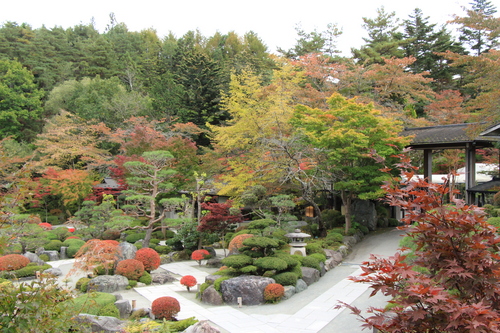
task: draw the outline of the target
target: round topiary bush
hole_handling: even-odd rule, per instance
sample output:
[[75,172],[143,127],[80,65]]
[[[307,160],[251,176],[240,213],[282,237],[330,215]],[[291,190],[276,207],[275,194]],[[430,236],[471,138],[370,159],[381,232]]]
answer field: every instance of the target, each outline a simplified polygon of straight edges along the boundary
[[275,283],[271,283],[266,286],[264,290],[264,299],[268,302],[274,303],[280,301],[284,295],[285,291],[284,292],[284,288],[281,284]]
[[139,282],[143,283],[147,285],[150,285],[152,283],[152,279],[151,274],[149,274],[146,270],[143,275],[139,278]]
[[170,246],[164,245],[158,245],[154,247],[155,251],[156,251],[160,254],[167,254],[171,252],[172,252],[172,248]]
[[63,246],[63,242],[62,242],[59,240],[52,240],[43,246],[45,250],[50,251],[60,251],[61,246]]
[[277,283],[284,286],[295,286],[297,282],[298,278],[297,274],[296,274],[292,272],[282,272],[284,273],[280,273],[273,276],[272,277],[275,281]]
[[26,257],[22,255],[18,254],[9,254],[4,256],[0,257],[0,271],[11,271],[18,270],[27,266],[30,262],[30,260]]
[[195,277],[191,275],[186,275],[181,278],[180,283],[181,284],[185,286],[189,292],[191,290],[189,289],[197,284],[197,281]]
[[145,232],[140,232],[138,233],[133,233],[128,235],[125,240],[130,243],[135,243],[140,240],[144,239],[144,238],[146,234]]
[[230,254],[235,253],[237,253],[240,248],[243,247],[243,242],[244,240],[254,236],[255,235],[249,234],[240,234],[242,235],[235,236],[231,241],[228,246],[228,250]]
[[180,310],[180,305],[177,299],[173,297],[168,296],[164,296],[154,300],[152,303],[152,312],[157,319],[173,320]]
[[320,271],[321,269],[319,264],[319,260],[317,258],[309,256],[305,256],[307,257],[303,257],[299,260],[301,260],[301,265],[305,267],[315,268],[316,269]]
[[139,261],[135,259],[125,259],[127,260],[120,261],[117,266],[115,270],[115,274],[121,275],[124,276],[129,279],[134,280],[138,280],[144,273],[144,265]]
[[309,256],[315,258],[320,262],[321,262],[325,263],[326,261],[326,256],[327,255],[318,253],[314,253]]
[[135,259],[143,263],[144,267],[145,270],[149,272],[158,268],[160,264],[161,260],[161,259],[158,253],[154,249],[148,248],[142,248],[136,251]]
[[121,234],[119,230],[114,230],[110,229],[103,232],[102,237],[103,240],[116,240],[120,238]]
[[201,261],[210,257],[210,253],[205,249],[198,249],[200,250],[195,250],[191,255],[191,259],[197,261],[199,265],[201,265]]

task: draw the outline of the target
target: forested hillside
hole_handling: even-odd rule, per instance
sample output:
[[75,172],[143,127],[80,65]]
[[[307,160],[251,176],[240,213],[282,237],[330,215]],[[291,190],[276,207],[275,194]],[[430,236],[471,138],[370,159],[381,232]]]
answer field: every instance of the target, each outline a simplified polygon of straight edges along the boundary
[[[352,57],[340,57],[334,42],[342,32],[333,22],[323,31],[308,32],[298,28],[296,46],[271,55],[264,41],[251,31],[242,36],[232,32],[220,32],[208,37],[192,30],[183,36],[159,36],[154,30],[130,31],[125,23],[117,22],[112,14],[107,30],[100,32],[91,25],[79,25],[66,29],[59,27],[32,28],[29,22],[5,22],[0,28],[0,166],[3,211],[25,211],[47,216],[61,215],[63,220],[72,215],[92,193],[92,187],[108,175],[127,184],[126,162],[139,160],[143,152],[168,150],[173,156],[169,167],[178,171],[172,179],[173,189],[193,188],[198,175],[221,181],[218,189],[230,196],[240,196],[253,186],[262,185],[268,190],[295,193],[307,202],[314,202],[313,189],[321,188],[325,173],[337,175],[334,181],[339,187],[351,165],[339,166],[336,158],[317,155],[317,148],[328,149],[346,148],[341,138],[314,132],[333,119],[342,120],[339,110],[353,108],[371,116],[372,110],[385,119],[382,125],[371,122],[374,132],[384,126],[388,133],[379,136],[399,148],[404,143],[394,138],[402,127],[500,120],[500,19],[491,1],[474,0],[463,17],[456,16],[446,27],[435,24],[418,8],[404,20],[381,8],[371,17],[364,18],[365,44],[358,49],[352,49]],[[371,164],[361,154],[352,158],[361,169]],[[370,183],[365,192],[355,194],[352,185],[346,184],[344,190],[357,196],[373,192]],[[351,153],[373,141],[367,139],[353,146]],[[314,113],[322,124],[314,124],[304,117]],[[349,129],[347,121],[338,130]]]

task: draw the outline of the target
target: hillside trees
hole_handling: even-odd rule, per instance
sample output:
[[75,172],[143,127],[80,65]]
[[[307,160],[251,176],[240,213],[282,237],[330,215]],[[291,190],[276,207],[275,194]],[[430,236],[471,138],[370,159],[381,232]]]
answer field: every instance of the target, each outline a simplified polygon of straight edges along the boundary
[[[381,167],[380,161],[397,153],[408,143],[407,139],[399,137],[398,134],[401,129],[399,122],[383,116],[371,104],[365,105],[358,103],[353,99],[349,100],[338,94],[333,94],[328,101],[330,109],[326,111],[302,106],[297,106],[292,122],[295,127],[303,136],[304,140],[320,151],[325,155],[325,162],[319,167],[328,171],[331,175],[334,190],[339,192],[346,210],[346,233],[351,225],[351,213],[350,208],[354,198],[369,199],[379,198],[382,194],[380,186],[386,175],[379,171]],[[370,154],[376,154],[380,160],[374,160]]]
[[30,141],[39,129],[41,122],[39,121],[43,111],[41,99],[44,93],[36,87],[33,76],[28,70],[22,67],[21,63],[16,61],[4,60],[0,60],[0,139],[12,136],[18,140],[26,141]]

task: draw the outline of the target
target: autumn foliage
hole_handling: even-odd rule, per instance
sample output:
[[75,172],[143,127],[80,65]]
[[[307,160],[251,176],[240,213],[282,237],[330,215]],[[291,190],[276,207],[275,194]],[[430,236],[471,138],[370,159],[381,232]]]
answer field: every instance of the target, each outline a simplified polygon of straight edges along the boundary
[[0,271],[11,271],[20,269],[27,266],[30,262],[30,260],[26,257],[22,255],[18,254],[9,254],[4,256],[0,257]]
[[140,261],[133,259],[127,259],[119,262],[116,267],[115,272],[116,274],[124,276],[128,279],[131,280],[138,280],[144,273],[144,265]]
[[136,252],[135,259],[139,261],[144,265],[144,269],[149,272],[158,268],[160,264],[161,260],[159,255],[154,249],[148,248],[141,248]]
[[[500,332],[500,262],[499,247],[500,239],[495,228],[487,223],[483,211],[477,207],[466,205],[462,201],[455,198],[449,187],[414,178],[415,168],[410,165],[408,158],[401,156],[402,178],[410,181],[395,179],[383,186],[388,193],[387,200],[391,205],[404,209],[407,234],[415,244],[414,258],[408,258],[405,248],[388,259],[374,256],[362,265],[363,273],[358,277],[351,277],[354,281],[371,284],[372,295],[380,292],[385,295],[391,297],[390,306],[383,308],[369,308],[370,317],[362,317],[366,327],[374,327],[383,332]],[[360,310],[346,304],[355,313],[360,315]],[[447,204],[447,198],[451,198],[452,204]]]
[[197,283],[197,281],[195,277],[191,275],[186,275],[181,278],[180,283],[181,284],[187,287],[188,292],[189,291],[191,287],[195,286]]
[[284,292],[284,287],[280,284],[275,283],[271,283],[266,286],[264,290],[264,299],[268,302],[275,303],[273,302],[278,302],[284,296],[285,290]]
[[91,239],[82,246],[75,255],[75,261],[72,269],[69,273],[74,273],[79,270],[88,271],[93,271],[96,267],[101,266],[105,269],[106,273],[113,268],[115,262],[120,252],[118,244],[96,239]]
[[157,319],[163,319],[170,320],[175,319],[175,317],[180,311],[180,305],[177,299],[173,297],[168,296],[164,296],[156,299],[152,303],[152,312]]
[[239,249],[244,246],[243,243],[244,240],[254,236],[251,234],[242,234],[233,238],[229,244],[228,249],[230,254],[234,253],[232,252],[237,252],[238,250]]
[[197,261],[199,265],[201,265],[201,261],[210,255],[208,251],[204,249],[199,249],[201,250],[195,250],[191,255],[191,259]]

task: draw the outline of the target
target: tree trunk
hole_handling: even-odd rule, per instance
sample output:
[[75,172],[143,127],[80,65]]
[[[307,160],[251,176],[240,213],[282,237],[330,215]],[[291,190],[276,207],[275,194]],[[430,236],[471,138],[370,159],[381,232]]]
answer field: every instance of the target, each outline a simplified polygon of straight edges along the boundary
[[149,248],[149,244],[152,237],[153,229],[154,229],[153,226],[152,226],[147,229],[146,230],[146,234],[143,240],[142,244],[142,248]]
[[345,191],[341,191],[341,196],[343,204],[345,208],[345,221],[346,219],[345,226],[345,234],[347,235],[349,230],[351,227],[352,223],[351,218],[352,220],[351,212],[352,196],[349,192]]

